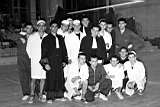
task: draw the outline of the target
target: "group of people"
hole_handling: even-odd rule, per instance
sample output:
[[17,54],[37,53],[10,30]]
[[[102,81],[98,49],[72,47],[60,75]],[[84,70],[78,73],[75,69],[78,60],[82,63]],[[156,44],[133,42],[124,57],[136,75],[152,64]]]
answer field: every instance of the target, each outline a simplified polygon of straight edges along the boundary
[[46,27],[46,22],[43,20],[37,20],[37,31],[33,33],[33,25],[30,23],[26,23],[25,26],[24,32],[20,34],[18,41],[17,39],[18,49],[18,64],[20,81],[22,89],[23,95],[22,100],[28,101],[28,103],[33,103],[35,99],[35,95],[37,94],[39,101],[44,102],[51,103],[55,100],[65,101],[66,99],[70,101],[74,99],[80,100],[84,102],[90,102],[94,101],[97,96],[102,100],[107,101],[109,96],[114,91],[120,100],[124,99],[123,94],[132,95],[136,93],[142,95],[144,91],[146,83],[146,74],[144,64],[136,58],[136,52],[135,50],[142,46],[142,42],[135,33],[125,27],[127,24],[125,18],[118,19],[118,27],[113,28],[113,24],[103,19],[97,24],[91,24],[90,20],[86,16],[81,20],[73,20],[70,18],[62,21],[60,27],[59,26],[56,20],[50,21],[50,30],[49,34],[45,33]]

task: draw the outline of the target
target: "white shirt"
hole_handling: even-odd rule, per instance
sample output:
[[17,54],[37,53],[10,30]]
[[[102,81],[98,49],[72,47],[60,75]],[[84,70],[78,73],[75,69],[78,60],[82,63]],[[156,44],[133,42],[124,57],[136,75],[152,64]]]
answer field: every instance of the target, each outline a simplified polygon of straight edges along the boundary
[[125,62],[124,65],[124,69],[127,70],[128,77],[130,81],[134,81],[137,82],[142,81],[145,77],[145,68],[142,62],[136,60],[136,63],[133,65],[131,65],[130,61]]
[[68,35],[68,32],[66,30],[64,33],[60,27],[57,31],[57,34],[62,36],[63,38]]
[[103,37],[104,40],[106,45],[106,49],[110,49],[112,45],[112,39],[111,34],[106,31],[101,31],[100,30],[99,35]]
[[92,48],[95,49],[97,48],[97,43],[96,38],[93,37]]
[[80,44],[82,39],[85,35],[81,32],[80,33],[80,40],[78,37],[75,33],[76,32],[72,32],[72,33],[66,36],[65,39],[66,49],[67,47],[68,58],[72,60],[72,62],[77,61],[79,51],[80,47]]
[[44,33],[44,34],[41,40],[40,36],[38,32],[33,33],[31,36],[29,36],[26,48],[26,50],[29,56],[29,59],[30,57],[32,61],[40,61],[41,57],[41,44],[42,40],[46,35],[47,37],[47,33]]

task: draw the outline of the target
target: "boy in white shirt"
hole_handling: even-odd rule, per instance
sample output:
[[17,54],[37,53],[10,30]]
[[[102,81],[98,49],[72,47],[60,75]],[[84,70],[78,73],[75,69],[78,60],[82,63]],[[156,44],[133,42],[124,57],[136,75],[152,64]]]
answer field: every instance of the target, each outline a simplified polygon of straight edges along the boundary
[[129,51],[128,58],[130,60],[124,63],[124,67],[127,72],[129,80],[127,83],[125,93],[131,96],[136,92],[137,89],[139,95],[142,95],[145,87],[146,81],[146,76],[144,64],[136,59],[136,53],[135,51],[131,51],[130,53]]
[[123,94],[122,96],[121,91],[124,75],[124,69],[123,65],[119,63],[119,58],[116,56],[112,56],[110,60],[110,63],[106,65],[104,65],[104,67],[106,71],[109,76],[109,77],[112,81],[112,87],[119,99],[122,99],[120,100],[124,99]]

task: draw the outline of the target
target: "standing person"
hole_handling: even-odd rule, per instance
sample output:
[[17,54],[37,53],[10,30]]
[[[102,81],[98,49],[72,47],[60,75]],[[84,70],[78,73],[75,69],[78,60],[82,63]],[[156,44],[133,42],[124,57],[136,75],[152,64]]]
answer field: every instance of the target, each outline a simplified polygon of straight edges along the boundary
[[123,65],[119,63],[119,58],[116,56],[112,56],[110,60],[110,63],[106,65],[104,65],[104,67],[109,77],[112,81],[112,87],[116,94],[120,100],[124,99],[124,98],[121,92],[122,86],[124,75],[124,69]]
[[31,89],[30,98],[28,103],[33,103],[34,98],[35,84],[36,80],[40,79],[40,87],[39,100],[43,102],[45,102],[45,95],[42,94],[45,82],[46,76],[46,71],[44,70],[43,69],[39,62],[41,58],[41,43],[43,39],[47,34],[45,33],[46,27],[46,22],[43,20],[39,20],[37,23],[37,27],[38,31],[34,33],[29,37],[26,49],[30,59],[31,59]]
[[130,60],[124,63],[124,67],[127,72],[129,80],[127,83],[125,93],[131,96],[137,91],[139,95],[142,95],[144,91],[146,82],[146,74],[144,64],[136,59],[136,52],[134,51],[132,51],[128,53],[128,59]]
[[33,27],[32,23],[26,23],[25,27],[26,31],[26,34],[25,35],[21,35],[19,39],[17,41],[17,61],[19,73],[19,77],[22,90],[23,95],[22,100],[24,101],[28,100],[30,93],[30,85],[31,75],[30,77],[31,71],[30,64],[30,60],[26,51],[26,47],[29,36],[31,35],[33,31]]
[[84,101],[85,101],[84,95],[85,95],[88,83],[88,80],[87,80],[89,76],[88,67],[88,65],[86,63],[86,57],[85,53],[79,53],[78,55],[78,59],[77,59],[78,61],[71,64],[70,67],[69,72],[68,70],[68,75],[65,85],[67,92],[65,92],[64,96],[66,96],[69,100],[73,100],[71,98],[75,96],[80,96],[81,100]]
[[91,33],[91,23],[88,17],[83,17],[81,21],[82,25],[81,30],[83,34],[84,32],[84,35],[89,36]]
[[[68,60],[66,47],[65,45],[64,38],[60,35],[57,34],[58,26],[57,22],[56,22],[53,20],[50,24],[50,28],[51,32],[42,40],[42,60],[45,59],[49,60],[48,61],[49,67],[50,65],[50,70],[46,72],[46,83],[47,99],[47,103],[53,103],[54,100],[60,98],[62,98],[61,101],[63,100],[65,88],[64,84],[65,82],[63,68],[65,64],[66,64]],[[48,70],[48,65],[46,65],[45,66]]]
[[126,28],[127,23],[125,18],[121,18],[119,19],[118,20],[118,28],[115,29],[115,36],[116,50],[116,54],[118,54],[118,52],[121,47],[125,47],[129,49],[129,50],[133,50],[131,49],[137,50],[143,46],[143,40],[140,39],[137,34],[136,34],[132,31]]
[[66,35],[68,35],[69,21],[67,20],[63,20],[61,23],[61,27],[58,29],[57,34],[62,36],[64,39]]
[[86,36],[80,31],[81,26],[80,23],[80,21],[79,20],[75,20],[74,19],[73,24],[74,31],[67,36],[65,38],[65,42],[68,54],[69,63],[75,62],[76,61],[77,63],[77,59],[80,47],[81,40],[84,39],[82,38]]
[[91,35],[86,36],[82,39],[80,47],[80,51],[86,53],[87,57],[87,61],[90,59],[88,58],[94,55],[96,55],[98,58],[98,63],[103,63],[104,61],[104,59],[105,61],[107,57],[106,54],[106,46],[104,40],[102,36],[98,37],[99,31],[99,26],[95,25],[94,25],[91,30]]
[[99,94],[99,98],[105,101],[108,101],[108,95],[110,91],[112,86],[112,82],[109,78],[104,68],[101,64],[98,64],[98,60],[97,56],[91,56],[90,58],[90,62],[91,66],[89,68],[89,73],[88,84],[87,91],[85,97],[87,102],[91,102],[95,100],[95,95],[98,94]]
[[101,29],[100,28],[99,36],[102,36],[105,42],[107,55],[107,59],[109,56],[109,52],[112,45],[112,38],[110,33],[106,31],[107,24],[105,20],[103,19],[102,18],[99,22],[99,25]]

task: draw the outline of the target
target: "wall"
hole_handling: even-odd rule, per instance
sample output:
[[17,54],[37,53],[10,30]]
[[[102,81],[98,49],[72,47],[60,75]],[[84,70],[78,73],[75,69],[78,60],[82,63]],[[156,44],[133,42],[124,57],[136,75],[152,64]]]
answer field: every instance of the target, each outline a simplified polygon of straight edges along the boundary
[[125,17],[135,16],[133,17],[135,17],[137,22],[141,23],[143,31],[143,36],[146,36],[150,38],[160,37],[160,0],[145,0],[145,2],[141,3],[134,4],[126,6],[120,7],[116,7],[115,9],[116,13],[117,13]]

